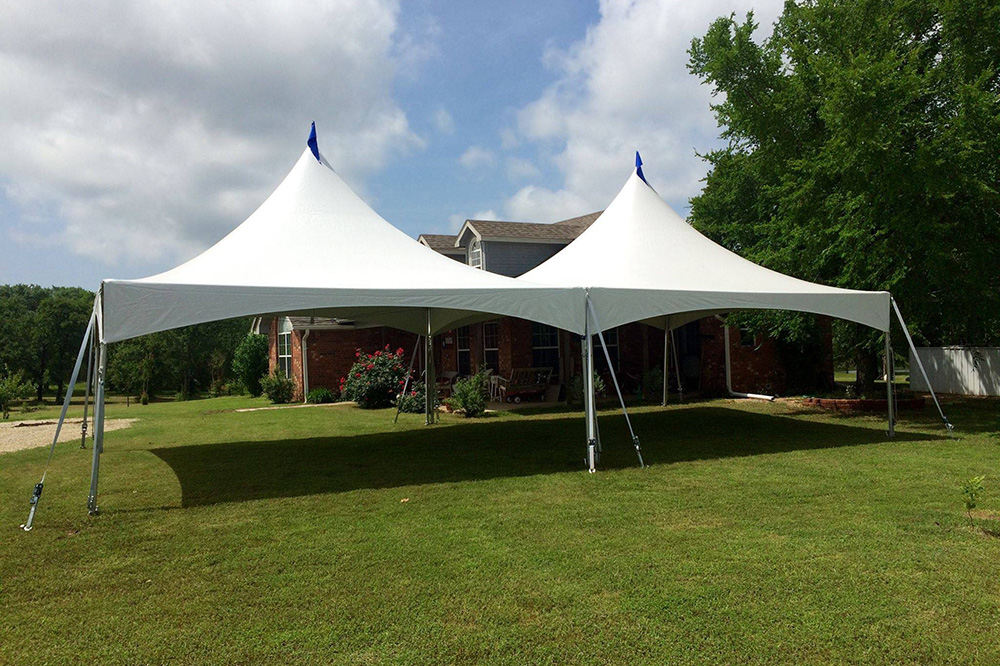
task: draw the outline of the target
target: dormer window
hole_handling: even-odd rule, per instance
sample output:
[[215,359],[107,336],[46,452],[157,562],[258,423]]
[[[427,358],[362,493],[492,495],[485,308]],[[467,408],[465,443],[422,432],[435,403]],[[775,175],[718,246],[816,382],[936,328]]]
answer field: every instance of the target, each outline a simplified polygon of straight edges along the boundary
[[474,268],[483,269],[482,250],[481,243],[478,239],[474,239],[469,247],[469,265]]

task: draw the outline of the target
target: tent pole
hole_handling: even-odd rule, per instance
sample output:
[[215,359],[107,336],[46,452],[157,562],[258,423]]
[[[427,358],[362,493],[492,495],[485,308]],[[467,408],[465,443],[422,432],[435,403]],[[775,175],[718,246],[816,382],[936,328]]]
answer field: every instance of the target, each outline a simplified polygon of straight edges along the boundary
[[416,341],[407,372],[404,383],[404,386],[399,399],[397,401],[397,408],[394,419],[394,423],[398,422],[398,418],[402,402],[408,389],[410,380],[412,373],[415,360],[422,341],[422,336],[417,336]]
[[929,391],[941,418],[950,436],[954,437],[953,426],[948,420],[943,411],[927,375],[899,308],[894,298],[890,297],[890,301],[903,331],[906,340]]
[[29,501],[30,507],[28,518],[25,523],[20,526],[24,531],[30,531],[33,525],[33,521],[43,489],[46,476],[68,410],[84,357],[86,356],[89,343],[95,327],[97,316],[95,311],[90,318],[75,362],[64,398],[60,414],[43,472],[39,482],[34,487],[32,495]]
[[662,406],[667,406],[668,402],[669,368],[670,336],[670,318],[668,314],[665,318],[664,341],[663,381],[662,394]]
[[83,416],[81,427],[81,449],[85,449],[85,443],[87,434],[88,422],[88,408],[90,400],[91,390],[91,385],[93,381],[94,361],[94,341],[91,339],[88,352],[88,359]]
[[894,359],[891,344],[890,332],[886,330],[885,337],[885,364],[887,395],[888,425],[888,435],[890,438],[894,436],[895,423],[894,386]]
[[585,380],[584,384],[587,449],[587,463],[590,474],[596,472],[597,457],[598,453],[595,423],[596,422],[594,385],[593,378],[593,364],[592,341],[589,322],[589,317],[585,326],[585,334],[583,342]]
[[615,389],[620,401],[625,419],[629,429],[633,444],[635,448],[641,468],[645,468],[641,453],[639,440],[634,431],[623,397],[611,360],[605,341],[603,337],[603,332],[597,319],[596,314],[588,299],[588,307],[594,322],[601,345],[613,382]]
[[103,342],[99,344],[97,378],[97,388],[95,400],[94,419],[94,440],[92,448],[92,467],[90,488],[87,505],[89,515],[96,515],[99,511],[96,501],[99,477],[100,457],[103,451],[105,414],[105,381],[107,361],[107,346]]
[[433,334],[432,325],[431,310],[429,307],[426,311],[425,362],[425,425],[433,425],[434,419],[436,392],[436,385],[433,355]]
[[683,387],[681,382],[680,367],[678,352],[678,347],[676,341],[675,335],[673,330],[671,330],[670,334],[672,345],[674,360],[675,373],[678,386],[679,402],[683,405]]

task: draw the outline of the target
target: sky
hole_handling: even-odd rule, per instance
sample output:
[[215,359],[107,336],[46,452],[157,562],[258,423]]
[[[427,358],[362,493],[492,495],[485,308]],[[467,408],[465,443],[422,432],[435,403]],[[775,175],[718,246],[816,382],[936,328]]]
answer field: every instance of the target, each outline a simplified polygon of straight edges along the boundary
[[0,282],[97,288],[102,278],[138,278],[165,270],[203,251],[250,215],[289,171],[304,148],[311,121],[316,121],[320,150],[337,171],[382,216],[408,234],[456,232],[466,218],[551,222],[603,209],[632,173],[635,150],[642,152],[646,179],[673,207],[685,214],[708,168],[698,155],[720,145],[710,89],[687,71],[687,48],[717,17],[753,11],[763,38],[781,11],[781,0],[540,0],[526,1],[336,0],[313,2],[93,1],[39,0],[0,4]]

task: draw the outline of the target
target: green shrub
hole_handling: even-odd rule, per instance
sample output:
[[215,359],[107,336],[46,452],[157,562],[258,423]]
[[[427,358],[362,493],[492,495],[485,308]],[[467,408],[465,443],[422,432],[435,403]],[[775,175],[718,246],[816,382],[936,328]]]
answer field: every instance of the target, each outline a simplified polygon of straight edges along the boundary
[[977,476],[969,479],[963,486],[962,490],[965,506],[970,523],[970,526],[975,526],[971,511],[976,508],[980,494],[985,490],[984,484],[985,476]]
[[425,402],[426,388],[424,382],[418,377],[413,377],[410,381],[409,385],[405,394],[400,395],[397,399],[397,406],[401,412],[410,413],[423,413],[425,410]]
[[657,400],[662,399],[663,391],[663,369],[658,367],[648,370],[643,373],[642,384],[642,397],[647,400]]
[[232,366],[234,372],[242,384],[252,397],[258,397],[263,393],[262,378],[267,374],[269,365],[268,352],[268,340],[266,335],[256,334],[251,333],[241,340],[234,352]]
[[401,347],[394,352],[386,345],[384,349],[365,355],[359,348],[356,352],[356,361],[345,378],[341,379],[341,396],[346,400],[355,401],[361,408],[370,409],[384,408],[395,405],[397,396],[402,389],[406,372],[404,360],[404,351]]
[[453,411],[462,411],[467,418],[480,416],[485,413],[489,397],[489,381],[488,376],[482,368],[479,372],[471,377],[458,380],[453,387],[451,396],[446,402]]
[[[574,402],[579,403],[583,403],[583,379],[582,375],[575,375],[571,381],[569,394],[571,395]],[[599,397],[605,395],[606,386],[601,376],[596,373],[594,375],[594,383],[595,395]]]
[[33,388],[31,384],[23,380],[21,373],[13,373],[9,371],[0,376],[0,411],[3,419],[8,419],[10,407],[13,402],[22,401],[30,397],[33,392]]
[[283,404],[291,402],[293,396],[295,384],[293,380],[284,376],[282,371],[276,367],[273,373],[269,375],[264,375],[260,380],[261,387],[263,392],[272,403],[277,404]]
[[307,402],[315,404],[323,404],[335,402],[335,395],[330,389],[323,387],[310,390],[307,398]]

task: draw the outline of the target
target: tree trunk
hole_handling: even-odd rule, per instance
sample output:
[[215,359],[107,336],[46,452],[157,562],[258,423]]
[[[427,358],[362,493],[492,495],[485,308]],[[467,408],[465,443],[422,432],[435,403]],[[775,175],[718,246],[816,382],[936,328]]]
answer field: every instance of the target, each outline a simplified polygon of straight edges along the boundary
[[869,349],[862,348],[856,351],[856,361],[857,371],[855,385],[854,383],[856,396],[872,396],[874,393],[875,381],[881,377],[879,360],[876,352]]

